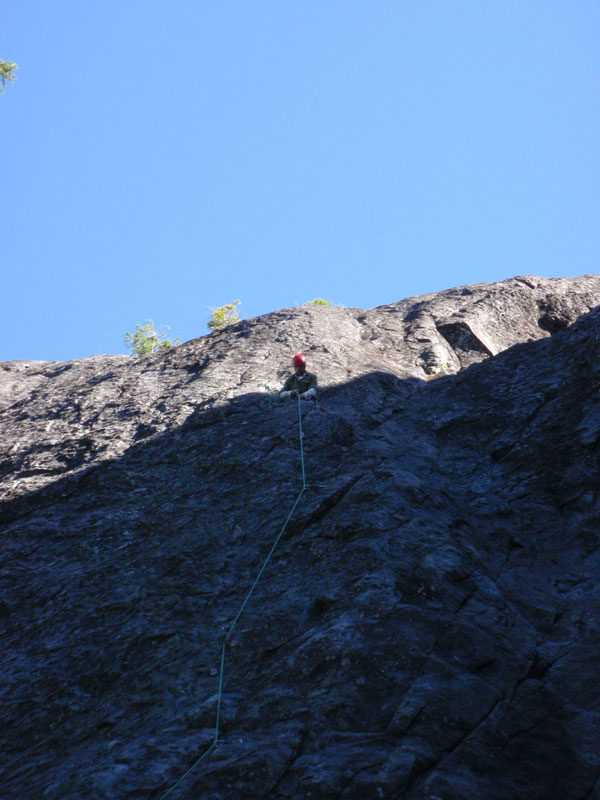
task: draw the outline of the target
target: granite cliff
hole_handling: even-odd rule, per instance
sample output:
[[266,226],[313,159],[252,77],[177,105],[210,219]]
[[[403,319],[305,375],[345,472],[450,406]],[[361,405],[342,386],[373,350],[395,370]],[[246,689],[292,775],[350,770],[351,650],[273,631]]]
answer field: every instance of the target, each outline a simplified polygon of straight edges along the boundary
[[8,798],[160,798],[213,741],[222,641],[299,491],[301,472],[296,403],[270,407],[267,390],[280,386],[293,352],[304,351],[321,384],[319,406],[302,408],[307,488],[227,647],[219,743],[169,796],[210,800],[400,800],[581,800],[600,797],[600,684],[598,677],[600,623],[600,276],[552,280],[528,276],[421,296],[369,310],[307,306],[276,312],[144,358],[105,355],[65,363],[5,362],[0,369],[0,473],[2,670],[0,796]]

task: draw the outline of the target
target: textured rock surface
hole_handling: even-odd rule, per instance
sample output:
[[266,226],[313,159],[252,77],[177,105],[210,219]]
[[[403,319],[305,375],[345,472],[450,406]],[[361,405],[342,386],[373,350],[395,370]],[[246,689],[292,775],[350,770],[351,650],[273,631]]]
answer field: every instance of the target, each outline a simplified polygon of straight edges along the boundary
[[213,739],[221,642],[301,486],[295,404],[269,409],[265,391],[281,383],[292,353],[304,349],[324,388],[319,408],[305,407],[304,442],[309,487],[236,630],[227,653],[222,714],[223,741],[171,796],[212,800],[263,798],[456,800],[600,797],[600,684],[598,680],[600,543],[600,309],[600,275],[554,281],[529,276],[414,298],[368,311],[307,306],[277,312],[143,359],[103,356],[68,363],[8,362],[0,371],[2,562],[0,566],[2,649],[0,796],[8,798],[158,798]]

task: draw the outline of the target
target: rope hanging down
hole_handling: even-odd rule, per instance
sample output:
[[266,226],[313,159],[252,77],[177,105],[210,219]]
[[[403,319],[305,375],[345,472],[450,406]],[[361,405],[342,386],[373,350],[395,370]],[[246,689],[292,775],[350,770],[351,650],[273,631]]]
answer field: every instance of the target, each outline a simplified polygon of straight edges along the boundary
[[224,639],[221,652],[216,722],[214,739],[212,743],[196,760],[178,780],[161,796],[160,800],[164,800],[178,787],[197,765],[201,763],[217,745],[219,741],[222,692],[225,660],[226,647],[241,616],[260,579],[279,543],[298,504],[307,487],[306,483],[304,458],[301,403],[298,396],[298,420],[300,451],[302,474],[302,487],[260,570],[250,589],[247,593]]

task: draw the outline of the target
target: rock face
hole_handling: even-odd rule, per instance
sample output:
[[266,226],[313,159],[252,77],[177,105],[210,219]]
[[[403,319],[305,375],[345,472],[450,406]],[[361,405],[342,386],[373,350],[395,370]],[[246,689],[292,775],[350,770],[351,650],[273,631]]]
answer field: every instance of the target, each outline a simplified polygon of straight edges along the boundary
[[275,312],[142,359],[104,356],[64,363],[8,362],[0,368],[2,700],[0,796],[10,798],[161,798],[214,739],[222,642],[302,486],[296,403],[269,406],[267,389],[280,386],[293,353],[303,350],[322,387],[319,407],[303,404],[303,448],[308,486],[226,647],[219,743],[168,796],[181,798],[271,800],[427,800],[581,800],[600,797],[600,688],[598,658],[600,640],[600,308],[600,276],[555,280],[528,276],[414,298],[368,311],[307,306]]

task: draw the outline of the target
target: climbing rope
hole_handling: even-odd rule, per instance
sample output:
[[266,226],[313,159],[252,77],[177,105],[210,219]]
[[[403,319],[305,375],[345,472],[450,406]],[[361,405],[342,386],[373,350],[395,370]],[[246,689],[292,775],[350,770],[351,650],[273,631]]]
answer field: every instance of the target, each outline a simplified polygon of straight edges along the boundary
[[222,693],[225,661],[226,647],[241,616],[272,556],[276,549],[299,502],[307,487],[306,481],[303,444],[301,401],[298,395],[298,420],[301,466],[302,472],[302,486],[286,519],[276,538],[253,583],[246,595],[235,617],[224,638],[221,653],[215,734],[212,744],[203,752],[177,781],[161,796],[160,800],[165,800],[208,755],[217,745],[219,741]]

